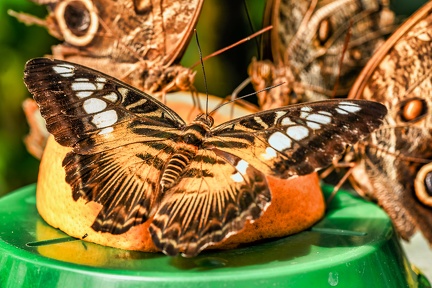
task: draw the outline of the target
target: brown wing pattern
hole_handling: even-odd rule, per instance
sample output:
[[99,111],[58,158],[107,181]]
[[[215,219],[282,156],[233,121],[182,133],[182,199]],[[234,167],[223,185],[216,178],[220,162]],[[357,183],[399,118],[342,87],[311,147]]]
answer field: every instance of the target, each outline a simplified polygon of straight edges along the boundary
[[[76,0],[72,1],[62,0],[54,0],[46,4],[49,11],[48,15],[45,21],[48,31],[55,37],[65,42],[53,48],[53,57],[88,66],[120,79],[153,95],[157,92],[166,92],[174,90],[191,88],[194,76],[194,72],[178,64],[189,41],[201,11],[203,0],[184,1],[160,0],[155,1],[135,0]],[[175,86],[177,77],[182,77],[182,87]],[[19,17],[31,22],[32,17],[24,16]],[[45,4],[40,1],[32,0],[38,3]]]
[[179,182],[175,186],[168,190],[150,227],[150,231],[155,245],[170,255],[176,255],[179,251],[183,251],[183,255],[194,256],[207,246],[221,241],[231,234],[238,232],[243,228],[246,221],[253,221],[260,217],[271,201],[271,197],[264,174],[241,159],[218,150],[199,150],[195,158],[182,174]]
[[357,151],[359,161],[353,172],[352,182],[361,193],[377,201],[386,211],[390,215],[397,230],[404,239],[409,239],[417,229],[421,230],[430,243],[432,243],[432,187],[427,181],[432,175],[432,169],[426,170],[432,164],[432,79],[432,13],[432,3],[428,3],[405,22],[389,39],[385,44],[368,63],[355,84],[350,94],[350,98],[365,99],[378,101],[387,106],[389,113],[384,119],[385,125],[359,144]]
[[347,144],[353,144],[377,128],[381,123],[386,111],[382,105],[370,102],[327,101],[293,105],[277,109],[264,111],[256,114],[252,117],[243,117],[224,123],[213,129],[214,137],[210,138],[206,144],[209,147],[214,147],[243,159],[259,170],[267,174],[283,178],[287,178],[297,175],[309,174],[317,169],[330,165],[335,156],[342,154]]
[[91,228],[98,231],[115,234],[122,233],[152,217],[150,228],[154,244],[167,255],[175,255],[180,252],[187,256],[193,256],[209,245],[218,242],[242,229],[245,222],[257,219],[271,202],[271,195],[265,178],[267,174],[285,178],[307,174],[331,163],[334,157],[342,153],[346,144],[352,144],[368,134],[381,124],[387,109],[379,103],[357,100],[336,100],[297,105],[261,112],[227,122],[211,129],[212,121],[209,115],[200,115],[188,125],[173,111],[152,97],[100,72],[67,62],[40,58],[29,61],[25,70],[25,83],[39,105],[49,130],[60,144],[74,148],[62,161],[66,171],[66,181],[71,185],[74,199],[82,198],[100,203],[102,207]]
[[93,225],[93,229],[115,234],[122,233],[135,225],[145,222],[152,208],[156,207],[160,192],[159,184],[164,164],[173,152],[171,148],[180,128],[185,125],[180,117],[161,103],[152,101],[152,97],[99,72],[74,64],[56,60],[42,58],[30,60],[25,69],[25,81],[28,88],[40,106],[42,115],[46,119],[48,129],[59,143],[74,148],[63,161],[67,176],[66,181],[71,185],[74,199],[82,198],[102,204],[102,209]]
[[271,9],[267,8],[268,22],[275,26],[271,35],[271,56],[265,55],[273,62],[265,61],[252,62],[248,72],[257,91],[267,87],[285,82],[287,84],[268,91],[259,93],[260,106],[265,109],[283,106],[291,103],[313,101],[346,96],[357,75],[377,48],[384,42],[383,37],[394,30],[394,15],[389,9],[387,1],[373,0],[292,1],[288,0],[273,0],[266,4],[273,5]]

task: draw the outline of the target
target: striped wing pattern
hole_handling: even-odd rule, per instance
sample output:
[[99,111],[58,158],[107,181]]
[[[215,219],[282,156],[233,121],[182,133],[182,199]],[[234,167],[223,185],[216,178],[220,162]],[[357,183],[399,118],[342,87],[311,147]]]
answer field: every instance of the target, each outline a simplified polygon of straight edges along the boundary
[[201,115],[188,125],[172,110],[148,95],[97,71],[67,62],[40,58],[28,61],[25,72],[25,83],[39,105],[49,130],[60,144],[74,148],[62,161],[66,171],[66,181],[71,185],[74,199],[82,198],[102,204],[102,208],[91,227],[97,231],[117,234],[122,233],[152,217],[149,229],[155,245],[168,255],[194,256],[210,244],[219,242],[242,229],[246,221],[253,221],[261,216],[271,201],[271,195],[266,180],[266,174],[284,178],[307,174],[331,163],[332,159],[343,152],[345,145],[354,143],[379,126],[386,112],[385,106],[367,101],[335,100],[290,106],[258,113],[233,120],[212,128],[212,118],[207,115]]

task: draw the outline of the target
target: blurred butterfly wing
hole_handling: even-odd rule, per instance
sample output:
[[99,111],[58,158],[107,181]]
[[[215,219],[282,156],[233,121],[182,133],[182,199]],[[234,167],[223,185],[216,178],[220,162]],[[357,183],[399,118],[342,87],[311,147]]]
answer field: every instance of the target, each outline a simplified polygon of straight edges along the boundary
[[[432,244],[432,206],[418,196],[418,189],[414,188],[414,183],[420,169],[432,163],[432,99],[431,94],[432,80],[432,36],[430,32],[432,27],[432,3],[429,2],[408,19],[388,40],[385,44],[368,63],[351,90],[349,97],[353,98],[379,101],[388,107],[389,112],[384,119],[385,125],[373,133],[364,142],[360,143],[358,152],[360,159],[359,165],[355,167],[352,179],[353,185],[361,189],[360,192],[377,201],[386,211],[390,215],[397,230],[404,239],[409,239],[418,227]],[[428,191],[430,199],[431,192],[423,177],[419,182],[422,189]]]
[[[169,91],[188,90],[192,85],[194,74],[190,69],[178,65],[186,48],[198,19],[203,4],[203,0],[181,1],[109,0],[82,0],[72,1],[54,0],[46,4],[49,14],[45,20],[46,27],[53,36],[65,42],[52,48],[53,58],[61,59],[88,66],[122,80],[155,96]],[[21,17],[26,20],[26,14]],[[35,21],[30,18],[29,22]]]
[[28,88],[41,108],[41,112],[47,123],[47,127],[59,143],[74,148],[63,161],[67,176],[66,181],[71,185],[74,199],[83,198],[88,201],[93,201],[104,205],[93,226],[97,231],[108,231],[112,233],[123,233],[138,222],[145,221],[150,208],[159,197],[159,181],[163,164],[172,152],[173,139],[177,135],[179,128],[185,125],[182,119],[173,111],[150,96],[120,82],[112,77],[82,66],[62,61],[41,58],[29,61],[26,66],[24,80]]
[[347,144],[352,144],[367,135],[381,124],[386,111],[385,107],[381,104],[369,102],[328,101],[294,105],[278,109],[264,111],[253,115],[240,118],[221,124],[213,129],[214,136],[207,140],[206,145],[236,156],[263,173],[281,178],[288,178],[298,175],[304,175],[331,164],[333,159],[343,153]]
[[[51,33],[67,43],[56,47],[54,51],[67,58],[73,55],[95,58],[110,58],[119,63],[134,63],[144,60],[154,61],[167,66],[179,61],[182,56],[196,24],[203,4],[203,0],[181,1],[167,1],[121,0],[117,1],[109,0],[54,1],[54,0],[49,3],[50,12],[47,18],[47,27]],[[73,46],[76,50],[69,48]]]
[[377,48],[384,42],[383,37],[393,31],[395,27],[393,12],[389,9],[387,1],[375,0],[360,0],[303,1],[281,0],[274,0],[267,5],[273,5],[272,9],[266,8],[265,19],[270,19],[274,27],[270,37],[271,49],[271,58],[265,53],[268,59],[273,60],[273,65],[266,61],[252,62],[249,71],[254,86],[257,91],[268,86],[286,82],[286,87],[282,86],[265,93],[258,93],[260,105],[266,109],[294,103],[321,100],[330,98],[346,96],[357,75]]
[[[432,238],[432,206],[427,206],[418,199],[414,186],[414,182],[418,172],[421,168],[427,165],[427,161],[432,162],[432,135],[430,131],[413,126],[380,128],[367,139],[367,144],[362,146],[362,157],[359,163],[354,167],[351,180],[358,191],[375,201],[388,213],[401,237],[407,240],[414,234],[418,227],[430,242]],[[425,185],[423,178],[421,184]]]
[[156,246],[169,255],[175,255],[180,251],[186,256],[190,257],[196,255],[207,246],[221,241],[230,235],[239,231],[243,228],[246,221],[252,221],[260,217],[262,213],[270,203],[271,197],[264,174],[237,157],[216,149],[211,150],[200,150],[182,174],[180,181],[172,188],[167,191],[159,209],[155,216],[149,229]]
[[[303,29],[297,32],[294,38],[285,40],[287,61],[294,73],[304,83],[306,96],[309,100],[315,100],[337,96],[346,96],[356,77],[366,62],[373,54],[377,47],[383,43],[382,37],[392,32],[394,28],[393,15],[387,5],[378,0],[348,1],[337,0],[328,2],[322,1],[318,2],[314,12]],[[286,38],[282,29],[278,37]]]

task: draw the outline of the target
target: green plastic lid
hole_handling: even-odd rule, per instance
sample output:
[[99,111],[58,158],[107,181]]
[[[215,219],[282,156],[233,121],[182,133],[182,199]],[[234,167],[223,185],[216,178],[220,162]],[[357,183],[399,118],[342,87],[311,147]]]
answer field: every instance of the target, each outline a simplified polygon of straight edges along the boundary
[[[345,192],[339,192],[331,204],[325,218],[311,229],[292,236],[268,241],[233,250],[205,252],[194,258],[170,257],[160,254],[127,251],[98,245],[73,238],[46,224],[38,214],[35,205],[35,186],[31,185],[8,195],[0,200],[0,287],[182,287],[308,287],[428,287],[427,280],[414,273],[401,248],[388,218],[380,208]],[[327,194],[332,187],[324,187]]]

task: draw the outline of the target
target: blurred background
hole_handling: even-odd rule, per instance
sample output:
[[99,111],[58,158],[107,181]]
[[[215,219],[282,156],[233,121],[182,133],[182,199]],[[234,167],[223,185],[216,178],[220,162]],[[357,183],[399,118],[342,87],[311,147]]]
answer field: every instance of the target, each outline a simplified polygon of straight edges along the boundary
[[[43,18],[46,13],[46,9],[27,0],[0,0],[0,197],[22,186],[36,182],[39,162],[28,154],[22,140],[29,130],[21,107],[23,99],[30,96],[22,81],[24,63],[31,58],[50,54],[50,47],[58,42],[48,34],[44,28],[36,26],[27,26],[6,13],[10,9],[15,11],[29,13]],[[197,28],[204,56],[224,47],[249,35],[260,28],[265,0],[245,0],[251,15],[253,29],[249,26],[243,1],[217,0],[206,0],[203,9]],[[258,55],[256,41],[249,41],[205,62],[209,93],[223,97],[231,93],[247,76],[247,67],[252,57]],[[399,16],[408,16],[425,2],[425,0],[399,0],[391,5]],[[199,60],[199,55],[193,38],[182,61],[183,66],[189,67]],[[204,91],[201,70],[198,66],[195,84],[199,91]],[[241,94],[253,91],[250,87]]]

